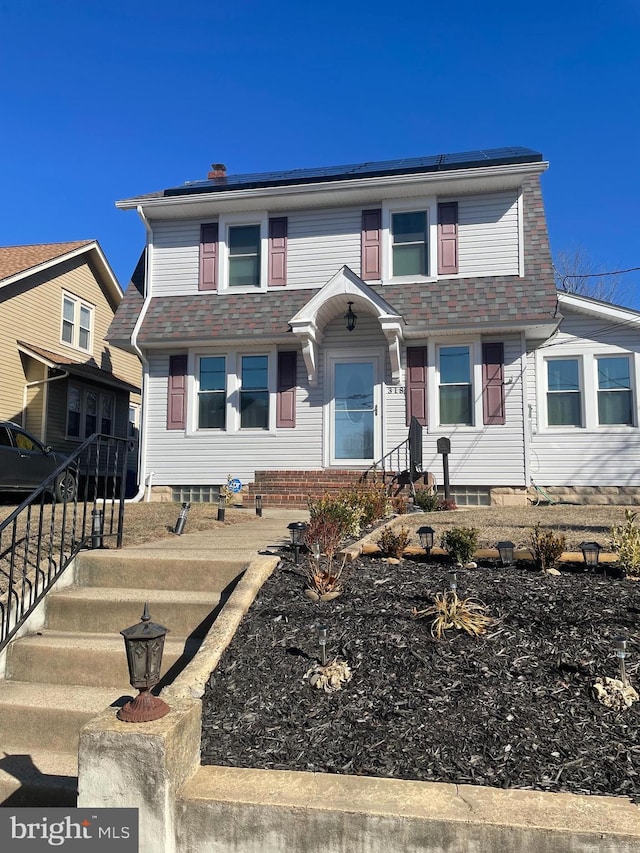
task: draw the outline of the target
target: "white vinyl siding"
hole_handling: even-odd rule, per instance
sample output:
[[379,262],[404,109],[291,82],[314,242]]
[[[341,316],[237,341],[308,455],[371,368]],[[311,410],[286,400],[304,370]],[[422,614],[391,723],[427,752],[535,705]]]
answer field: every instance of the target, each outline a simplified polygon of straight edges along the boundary
[[458,216],[459,220],[458,239],[459,276],[508,275],[519,275],[519,231],[517,194],[511,191],[507,192],[464,197],[458,199]]
[[360,270],[362,208],[339,209],[296,212],[288,216],[287,263],[288,273],[287,286],[313,287],[322,287],[344,264],[358,274]]
[[[638,427],[638,379],[640,367],[640,337],[637,330],[622,323],[582,315],[563,305],[561,309],[564,318],[557,336],[528,356],[528,402],[531,413],[531,476],[542,486],[640,486],[640,467],[638,463],[638,448],[640,444],[640,431]],[[584,371],[583,395],[586,417],[583,428],[547,428],[544,392],[544,373],[547,357],[577,357],[582,360]],[[598,392],[597,359],[605,356],[628,357],[632,390],[633,425],[605,425],[598,422]]]
[[200,221],[190,221],[182,222],[162,222],[153,224],[152,273],[152,288],[154,297],[194,294],[198,292],[200,236]]

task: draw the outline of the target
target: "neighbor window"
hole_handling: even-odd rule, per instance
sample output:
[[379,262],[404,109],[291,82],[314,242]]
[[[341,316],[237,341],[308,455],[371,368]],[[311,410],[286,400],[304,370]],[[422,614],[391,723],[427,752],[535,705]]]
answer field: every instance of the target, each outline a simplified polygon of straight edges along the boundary
[[633,404],[629,357],[596,357],[598,385],[598,422],[602,425],[633,425]]
[[113,395],[86,388],[80,386],[70,385],[68,390],[67,401],[67,436],[71,438],[85,439],[96,433],[114,435],[114,421],[115,399]]
[[426,276],[428,272],[427,227],[427,211],[413,211],[409,212],[393,213],[391,219],[392,243],[392,276]]
[[264,355],[248,356],[244,355],[241,361],[240,414],[240,429],[269,429],[269,424],[268,356]]
[[439,347],[439,389],[440,423],[444,425],[473,425],[472,408],[472,393],[470,351],[469,346]]
[[65,293],[63,297],[61,339],[65,343],[85,351],[91,351],[91,342],[93,311],[93,307]]
[[198,429],[225,429],[226,423],[226,359],[222,356],[200,357],[199,364],[198,417]]
[[547,361],[547,402],[548,422],[549,426],[582,426],[582,396],[580,380],[580,363],[578,358],[568,358],[566,359],[551,359]]
[[228,283],[230,287],[237,286],[260,286],[261,258],[261,226],[258,224],[229,226],[228,233],[228,256],[229,268]]

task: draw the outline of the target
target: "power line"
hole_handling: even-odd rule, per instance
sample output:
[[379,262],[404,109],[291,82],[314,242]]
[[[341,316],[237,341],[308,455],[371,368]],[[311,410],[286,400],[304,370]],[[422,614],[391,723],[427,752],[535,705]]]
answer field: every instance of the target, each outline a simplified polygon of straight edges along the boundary
[[640,266],[624,269],[609,271],[607,272],[591,273],[562,274],[554,265],[556,272],[561,278],[564,283],[568,279],[579,279],[595,277],[602,277],[626,274],[635,271],[640,271]]

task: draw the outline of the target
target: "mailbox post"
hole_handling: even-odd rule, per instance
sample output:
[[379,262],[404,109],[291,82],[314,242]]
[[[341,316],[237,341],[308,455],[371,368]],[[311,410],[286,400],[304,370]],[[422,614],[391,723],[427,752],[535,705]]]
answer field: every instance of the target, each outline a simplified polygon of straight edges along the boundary
[[444,495],[446,501],[450,500],[450,492],[449,469],[448,457],[451,450],[451,445],[450,440],[446,437],[442,437],[437,440],[437,452],[443,456],[443,473]]

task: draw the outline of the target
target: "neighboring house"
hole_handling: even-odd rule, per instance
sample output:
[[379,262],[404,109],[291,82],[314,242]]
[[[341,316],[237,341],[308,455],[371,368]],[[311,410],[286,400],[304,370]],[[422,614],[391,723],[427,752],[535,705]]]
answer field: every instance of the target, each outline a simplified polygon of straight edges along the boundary
[[129,437],[132,441],[128,463],[134,473],[137,459],[137,424],[139,419],[141,368],[138,357],[105,342],[105,334],[123,297],[123,292],[97,241],[78,241],[64,243],[0,247],[0,419],[14,421],[57,450],[70,454],[88,437],[95,432]]
[[[611,398],[606,423],[593,421],[594,402],[583,392],[584,416],[578,425],[553,424],[564,404],[546,401],[573,379],[573,369],[560,363],[545,391],[544,366],[556,343],[560,320],[539,179],[547,167],[540,153],[520,147],[343,167],[233,176],[217,165],[207,179],[116,203],[120,209],[138,210],[148,234],[144,273],[127,292],[108,333],[111,342],[144,354],[143,476],[152,474],[156,498],[180,500],[211,500],[230,474],[271,501],[304,502],[304,495],[368,469],[406,439],[412,415],[423,425],[423,468],[442,478],[437,438],[451,439],[449,463],[453,495],[460,504],[525,502],[532,475],[540,485],[639,485],[631,463],[591,466],[595,476],[588,478],[589,454],[598,459],[601,449],[591,433],[579,455],[584,467],[557,460],[576,449],[575,431],[613,433],[630,446],[638,438],[636,372],[629,357],[633,413],[631,423],[613,424],[622,403]],[[582,382],[595,376],[585,353],[613,353],[628,340],[589,342],[587,325],[583,324]],[[607,362],[599,399],[607,397],[608,383],[624,379],[621,360]],[[580,319],[580,299],[566,305]]]

